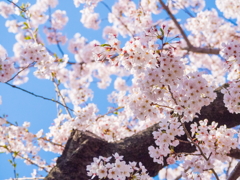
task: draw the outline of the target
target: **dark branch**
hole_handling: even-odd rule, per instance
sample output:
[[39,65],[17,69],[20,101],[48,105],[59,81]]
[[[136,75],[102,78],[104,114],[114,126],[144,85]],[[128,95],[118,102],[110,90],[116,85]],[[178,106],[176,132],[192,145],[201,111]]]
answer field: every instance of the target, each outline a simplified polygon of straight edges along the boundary
[[24,8],[22,8],[12,1],[8,0],[7,1],[11,3],[21,10],[21,11],[26,12],[26,9]]
[[[50,180],[59,179],[64,180],[77,179],[81,177],[82,180],[86,180],[90,178],[86,173],[86,166],[91,164],[93,157],[103,156],[108,157],[116,152],[124,156],[124,160],[128,162],[131,161],[142,162],[143,164],[148,170],[150,176],[154,176],[158,174],[159,170],[166,166],[166,160],[163,166],[153,162],[148,153],[148,147],[155,144],[153,137],[152,132],[157,130],[160,126],[156,123],[155,125],[130,137],[128,137],[120,141],[109,143],[94,134],[90,132],[86,132],[75,130],[72,132],[61,157],[59,157],[57,161],[57,165],[53,168],[45,179],[46,180]],[[231,114],[224,105],[223,100],[223,95],[220,90],[228,85],[226,83],[225,85],[215,90],[217,94],[217,98],[209,105],[202,108],[199,117],[194,119],[195,122],[207,118],[210,125],[212,121],[218,122],[219,126],[225,124],[230,128],[240,124],[236,119],[240,119],[240,114]],[[180,144],[174,149],[176,153],[191,153],[195,151],[195,147],[188,143],[180,142]],[[233,150],[228,155],[234,157],[239,157],[240,155],[239,151]],[[180,137],[181,140],[186,140],[186,137]],[[186,124],[188,131],[190,124]]]
[[229,180],[237,180],[240,175],[240,162],[238,162],[238,163],[234,169],[231,173],[228,179]]
[[162,0],[159,0],[159,2],[166,11],[167,13],[170,17],[174,23],[175,25],[178,29],[183,37],[184,40],[186,41],[187,47],[183,49],[193,52],[198,53],[210,54],[214,54],[218,55],[220,51],[220,49],[203,48],[199,47],[195,47],[192,45],[184,31],[174,16],[170,10],[165,4]]
[[231,149],[230,153],[227,155],[229,156],[236,159],[240,159],[240,149]]

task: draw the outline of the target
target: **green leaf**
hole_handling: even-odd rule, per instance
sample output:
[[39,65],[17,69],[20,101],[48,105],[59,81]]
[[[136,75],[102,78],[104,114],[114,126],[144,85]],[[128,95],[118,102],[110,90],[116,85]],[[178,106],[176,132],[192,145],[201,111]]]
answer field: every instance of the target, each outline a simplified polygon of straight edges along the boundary
[[63,112],[61,108],[59,111],[59,114],[63,114],[61,113]]
[[20,15],[21,17],[25,18],[24,14],[21,12]]
[[161,33],[163,33],[160,35],[164,37],[164,32],[162,28],[160,28]]
[[24,27],[28,29],[29,27],[28,23],[24,22],[23,24],[27,27]]
[[19,152],[15,151],[14,150],[13,156],[16,157],[17,156]]
[[174,147],[172,146],[170,146],[170,149],[173,154],[174,151]]
[[111,47],[111,45],[107,44],[103,44],[99,46],[101,47],[105,47],[106,46]]
[[33,39],[29,36],[24,36],[26,37],[23,39],[28,40]]
[[22,5],[21,4],[20,8],[23,9],[25,8],[25,4],[23,2]]

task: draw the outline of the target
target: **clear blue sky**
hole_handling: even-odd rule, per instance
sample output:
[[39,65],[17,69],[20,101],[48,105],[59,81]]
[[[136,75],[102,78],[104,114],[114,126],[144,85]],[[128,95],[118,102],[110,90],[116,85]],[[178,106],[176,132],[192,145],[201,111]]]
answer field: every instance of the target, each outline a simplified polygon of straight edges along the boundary
[[[48,132],[48,128],[56,117],[57,112],[56,109],[56,105],[52,102],[41,99],[1,83],[0,84],[0,95],[2,98],[3,103],[0,107],[0,116],[6,114],[10,117],[7,119],[11,122],[17,122],[20,126],[25,121],[31,122],[30,131],[34,133],[43,128],[44,132]],[[84,28],[80,22],[80,14],[79,12],[80,8],[75,8],[73,1],[60,1],[60,3],[55,9],[66,10],[69,17],[69,21],[63,31],[67,36],[70,39],[78,32],[84,36],[90,41],[96,39],[103,43],[102,34],[102,28],[108,23],[104,20],[101,25],[101,29],[97,31]],[[54,85],[49,81],[36,79],[33,75],[31,70],[29,82],[20,86],[20,87],[40,95],[50,98],[55,98]],[[0,16],[0,44],[7,49],[9,57],[13,55],[12,49],[12,45],[16,42],[14,34],[10,34],[5,27],[5,21],[7,20]],[[93,90],[98,90],[94,93],[94,97],[93,101],[98,104],[101,113],[106,113],[108,104],[107,95],[112,91],[112,86],[107,90],[100,90],[96,88],[96,84],[92,84]],[[13,169],[8,161],[10,159],[10,155],[0,154],[0,180],[1,180],[13,177]],[[22,160],[17,160],[17,171],[20,177],[24,176],[29,177],[34,167],[25,165]],[[108,10],[101,3],[97,9],[97,11],[101,13],[101,18],[103,19],[107,18]],[[49,161],[57,155],[40,151],[40,155],[44,158]],[[214,0],[208,0],[208,7],[214,7]],[[58,53],[56,46],[48,46],[51,50]],[[111,0],[103,0],[110,6],[115,1]],[[68,53],[66,44],[63,48],[65,53]],[[19,0],[19,4],[28,1]],[[186,15],[180,14],[180,19]],[[30,0],[31,4],[36,1]],[[74,57],[70,56],[70,61]]]

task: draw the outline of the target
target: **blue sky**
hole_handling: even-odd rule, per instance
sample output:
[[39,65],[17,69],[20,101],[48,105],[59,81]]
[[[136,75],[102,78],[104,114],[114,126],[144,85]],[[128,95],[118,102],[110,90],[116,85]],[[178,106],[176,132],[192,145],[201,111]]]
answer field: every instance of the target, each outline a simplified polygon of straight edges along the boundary
[[[0,82],[0,95],[2,98],[3,103],[0,107],[0,115],[7,114],[9,122],[18,122],[19,126],[25,121],[31,122],[31,126],[29,129],[34,133],[43,128],[48,133],[48,128],[56,117],[57,113],[56,109],[56,105],[52,102],[41,99],[11,87]],[[102,28],[108,23],[104,19],[101,25],[101,29],[97,31],[84,28],[80,22],[80,15],[79,10],[82,8],[75,8],[73,1],[59,1],[61,2],[55,9],[66,10],[69,17],[69,21],[63,31],[64,34],[70,39],[78,32],[90,41],[96,39],[103,43],[102,34]],[[54,85],[49,81],[36,79],[33,75],[31,70],[29,82],[20,86],[20,87],[40,95],[50,98],[55,98]],[[14,34],[8,33],[7,28],[4,28],[6,19],[0,16],[0,44],[7,49],[9,57],[13,55],[12,49],[12,45],[16,42]],[[109,104],[107,101],[107,95],[112,91],[112,86],[107,90],[100,90],[96,88],[96,84],[93,84],[92,87],[95,92],[93,101],[98,104],[101,113],[105,113]],[[0,154],[0,180],[13,177],[13,169],[8,161],[10,159],[10,155]],[[24,176],[29,177],[34,167],[25,165],[22,160],[17,160],[17,171],[20,177]],[[101,13],[102,20],[103,19],[107,18],[108,9],[101,4],[99,4],[97,11]],[[53,159],[57,155],[40,151],[40,155],[47,160]],[[214,0],[208,0],[208,7],[214,7]],[[60,54],[55,46],[48,46],[51,50]],[[103,0],[110,6],[115,1],[111,0]],[[66,45],[62,47],[65,53],[69,53]],[[180,14],[180,19],[187,16],[183,14]],[[19,0],[19,4],[28,1]],[[70,60],[74,57],[71,55]],[[32,0],[29,2],[36,2]],[[42,36],[43,40],[44,36]]]

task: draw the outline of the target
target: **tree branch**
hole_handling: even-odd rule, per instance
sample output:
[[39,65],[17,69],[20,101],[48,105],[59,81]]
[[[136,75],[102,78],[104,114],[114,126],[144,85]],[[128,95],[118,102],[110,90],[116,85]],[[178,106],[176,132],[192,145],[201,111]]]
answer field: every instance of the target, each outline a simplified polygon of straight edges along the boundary
[[228,155],[229,156],[236,159],[240,159],[240,149],[236,148],[238,149],[231,149]]
[[8,0],[7,1],[11,3],[21,10],[21,11],[26,12],[26,9],[24,8],[22,8],[12,1]]
[[238,163],[234,169],[231,173],[228,179],[229,180],[236,180],[240,175],[240,162],[238,162]]
[[38,95],[31,92],[27,90],[11,84],[7,82],[4,84],[6,84],[12,87],[20,90],[27,93],[32,95],[36,97],[42,98],[42,99],[51,101],[57,103],[66,108],[72,111],[74,111],[74,110],[66,106],[60,102],[56,100],[44,97],[45,96]]
[[[128,162],[133,161],[142,162],[147,169],[150,176],[154,176],[158,174],[159,170],[167,165],[165,158],[164,161],[164,165],[160,165],[154,162],[152,158],[149,155],[148,151],[148,147],[155,144],[153,137],[152,132],[159,129],[159,125],[155,124],[147,129],[125,139],[111,143],[109,143],[101,138],[92,133],[87,131],[83,132],[84,131],[73,130],[68,141],[61,157],[59,157],[57,161],[57,165],[53,168],[45,179],[46,180],[52,180],[56,179],[67,180],[78,179],[79,177],[83,180],[89,179],[86,172],[86,166],[91,164],[93,157],[103,156],[108,157],[116,152],[124,156],[124,160]],[[220,90],[228,85],[226,84],[214,91],[217,93],[217,97],[209,106],[204,106],[201,110],[201,115],[192,121],[197,122],[203,119],[208,119],[210,124],[214,121],[219,123],[218,126],[225,124],[230,128],[240,124],[236,119],[240,119],[240,114],[231,114],[224,105],[223,100],[223,95]],[[183,152],[192,153],[197,149],[189,143],[185,143],[180,141],[180,144],[174,149],[176,153],[185,153]],[[190,127],[190,122],[185,126],[189,131]],[[186,140],[186,136],[182,136],[184,137],[180,137],[181,140]],[[234,156],[234,149],[229,155],[233,152],[232,156]]]
[[166,11],[167,13],[170,17],[180,32],[183,38],[186,42],[187,46],[186,48],[182,48],[185,50],[197,53],[211,54],[215,54],[218,55],[220,51],[220,49],[203,48],[199,47],[195,47],[192,45],[184,31],[178,22],[175,17],[170,10],[165,4],[162,0],[159,0],[159,2]]
[[35,61],[31,63],[27,66],[22,68],[22,70],[21,70],[15,74],[12,78],[5,82],[6,83],[10,82],[12,80],[18,76],[21,72],[30,67],[33,67],[31,66],[35,64]]

